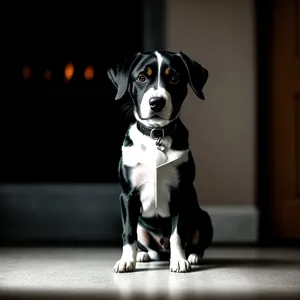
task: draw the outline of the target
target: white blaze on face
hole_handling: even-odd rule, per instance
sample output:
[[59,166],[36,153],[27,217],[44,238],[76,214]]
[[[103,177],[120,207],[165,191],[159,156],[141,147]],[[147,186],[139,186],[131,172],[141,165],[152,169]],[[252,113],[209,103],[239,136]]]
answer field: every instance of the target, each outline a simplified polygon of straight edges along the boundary
[[163,58],[161,54],[159,54],[156,50],[155,54],[157,58],[158,66],[158,74],[157,72],[158,80],[158,88],[162,87],[161,86],[161,70]]
[[155,52],[155,54],[157,58],[158,67],[157,76],[157,86],[149,88],[145,93],[142,98],[140,105],[140,113],[142,118],[148,118],[154,115],[153,111],[151,109],[150,104],[149,102],[151,98],[156,97],[162,97],[165,99],[166,103],[163,109],[158,113],[156,114],[159,116],[163,119],[168,120],[170,117],[172,113],[173,108],[171,98],[171,96],[167,90],[161,86],[161,71],[163,58],[161,54],[157,52]]

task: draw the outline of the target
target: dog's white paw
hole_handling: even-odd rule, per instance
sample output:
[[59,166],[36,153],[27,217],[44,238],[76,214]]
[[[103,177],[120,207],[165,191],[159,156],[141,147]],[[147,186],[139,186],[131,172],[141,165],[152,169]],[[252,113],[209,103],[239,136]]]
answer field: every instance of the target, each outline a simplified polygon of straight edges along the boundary
[[181,273],[190,272],[191,270],[191,266],[189,261],[181,258],[182,259],[171,259],[170,262],[170,271],[173,272]]
[[137,262],[146,262],[150,261],[150,258],[147,252],[141,251],[142,252],[138,252],[137,255]]
[[193,253],[189,255],[188,260],[191,265],[199,265],[201,263],[202,259],[202,257],[200,255]]
[[159,261],[160,259],[159,253],[155,251],[151,250],[148,251],[148,255],[150,259],[150,260],[155,261]]
[[121,260],[117,261],[114,267],[114,271],[117,273],[134,272],[136,267],[136,263],[135,261],[131,261],[119,259]]

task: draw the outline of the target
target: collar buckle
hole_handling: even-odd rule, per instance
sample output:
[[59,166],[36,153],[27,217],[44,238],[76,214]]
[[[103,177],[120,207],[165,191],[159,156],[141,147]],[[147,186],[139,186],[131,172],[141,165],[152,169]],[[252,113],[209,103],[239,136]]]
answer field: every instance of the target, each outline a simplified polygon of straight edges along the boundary
[[155,128],[151,130],[150,133],[150,138],[155,139],[163,138],[165,134],[165,132],[163,128]]

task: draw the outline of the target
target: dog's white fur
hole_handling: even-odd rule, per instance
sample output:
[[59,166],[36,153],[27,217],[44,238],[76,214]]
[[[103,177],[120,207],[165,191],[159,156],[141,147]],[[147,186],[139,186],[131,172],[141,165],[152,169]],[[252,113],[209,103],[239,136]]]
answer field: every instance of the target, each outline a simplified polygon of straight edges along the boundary
[[128,244],[123,246],[121,259],[115,264],[114,268],[115,272],[134,271],[136,266],[137,247],[137,243],[135,242],[132,244]]
[[186,272],[190,270],[191,268],[190,262],[187,260],[183,249],[181,245],[181,240],[177,232],[177,225],[178,217],[176,217],[176,222],[174,222],[173,229],[172,227],[173,233],[171,234],[170,241],[170,256],[171,254],[170,261],[170,270],[174,272]]
[[[137,128],[136,124],[133,124],[129,130],[129,136],[133,142],[133,146],[122,146],[122,152],[123,164],[134,168],[132,169],[131,180],[133,187],[140,189],[140,194],[142,206],[142,215],[145,217],[153,217],[159,215],[162,217],[169,217],[169,202],[170,200],[169,187],[177,187],[179,182],[177,170],[177,166],[188,160],[187,151],[179,151],[171,150],[170,148],[172,141],[171,137],[165,137],[161,139],[165,147],[165,152],[158,150],[155,144],[156,141],[147,136],[143,135]],[[155,194],[157,190],[158,195]],[[159,177],[157,181],[157,176]]]
[[[142,134],[137,128],[136,123],[129,128],[129,136],[133,142],[133,146],[122,146],[122,154],[123,164],[132,167],[131,182],[134,188],[140,189],[140,199],[142,206],[141,214],[145,217],[153,217],[159,215],[162,217],[170,217],[169,207],[170,195],[169,188],[178,186],[179,180],[177,170],[177,166],[188,160],[188,154],[189,148],[184,151],[176,151],[170,149],[172,142],[171,137],[163,137],[162,141],[165,148],[164,152],[157,150],[156,141],[147,136]],[[142,119],[151,115],[151,109],[149,103],[150,98],[154,96],[165,97],[166,104],[160,116],[165,119],[155,119],[141,120],[136,112],[134,114],[137,120],[148,126],[164,126],[172,121],[167,119],[170,117],[173,108],[170,94],[160,86],[160,71],[163,58],[157,51],[156,53],[158,64],[158,85],[157,89],[149,89],[144,95],[141,102],[140,111]],[[170,266],[170,270],[174,272],[186,272],[190,270],[190,262],[186,259],[177,230],[177,221],[172,223],[172,234],[170,240],[170,249],[171,253]],[[121,259],[116,263],[115,268],[118,272],[134,271],[137,259],[137,248],[136,243],[123,246],[123,253]],[[145,261],[151,259],[150,254],[154,257],[156,253],[143,253],[139,254],[138,261]],[[157,181],[157,168],[161,166],[159,172],[159,178]]]

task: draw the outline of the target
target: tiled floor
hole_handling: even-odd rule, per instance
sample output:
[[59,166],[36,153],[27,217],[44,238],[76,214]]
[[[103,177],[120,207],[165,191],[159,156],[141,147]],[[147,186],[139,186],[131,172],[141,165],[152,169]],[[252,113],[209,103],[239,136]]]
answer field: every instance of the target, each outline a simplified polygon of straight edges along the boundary
[[32,299],[36,296],[44,299],[48,296],[64,299],[123,298],[131,299],[136,298],[145,299],[160,298],[185,299],[192,298],[199,299],[226,298],[231,299],[235,297],[249,299],[265,298],[272,299],[287,299],[298,294],[300,300],[300,250],[265,249],[243,248],[210,248],[207,252],[202,266],[194,267],[191,273],[184,274],[170,273],[167,262],[138,264],[136,273],[120,274],[113,273],[113,265],[120,255],[120,249],[84,248],[0,248],[0,298],[13,297]]

